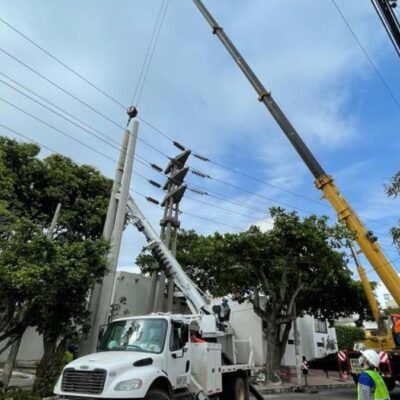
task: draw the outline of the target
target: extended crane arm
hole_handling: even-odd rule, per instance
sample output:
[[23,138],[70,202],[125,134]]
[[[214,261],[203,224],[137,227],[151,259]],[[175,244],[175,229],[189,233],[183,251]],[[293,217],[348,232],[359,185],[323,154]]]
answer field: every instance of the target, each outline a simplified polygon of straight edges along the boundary
[[201,0],[192,0],[196,5],[211,27],[213,32],[220,40],[256,91],[258,95],[258,100],[264,104],[270,112],[275,120],[316,179],[315,183],[318,189],[322,190],[325,198],[329,201],[337,213],[339,221],[345,224],[352,231],[356,234],[356,239],[361,249],[395,300],[400,307],[400,279],[390,262],[383,253],[378,244],[365,227],[337,188],[331,176],[327,175],[326,173],[285,115],[270,93],[263,85],[239,52],[213,17],[203,4]]
[[163,266],[168,274],[172,277],[177,287],[181,290],[188,302],[188,305],[192,313],[197,314],[204,312],[207,313],[205,309],[207,303],[203,296],[190,278],[186,274],[178,262],[157,234],[147,219],[136,204],[132,197],[129,197],[127,204],[128,212],[138,230],[142,232],[145,236],[150,248],[154,255]]
[[380,316],[379,305],[375,296],[372,289],[371,284],[369,281],[364,268],[361,264],[357,254],[355,250],[351,244],[350,249],[357,268],[358,273],[365,293],[371,309],[375,321],[379,324]]

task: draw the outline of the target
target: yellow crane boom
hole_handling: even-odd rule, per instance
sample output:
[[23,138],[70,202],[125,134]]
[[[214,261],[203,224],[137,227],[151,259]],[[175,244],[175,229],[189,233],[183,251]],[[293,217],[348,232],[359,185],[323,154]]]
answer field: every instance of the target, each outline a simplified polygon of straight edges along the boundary
[[356,236],[356,240],[360,248],[374,269],[397,303],[400,307],[400,279],[390,262],[386,257],[374,237],[369,234],[369,232],[337,188],[332,177],[327,174],[316,159],[274,99],[270,92],[266,89],[226,34],[203,4],[201,0],[192,0],[212,28],[212,32],[217,36],[254,88],[258,95],[258,100],[264,104],[315,178],[316,187],[324,193],[324,197],[331,203],[337,214],[339,221],[345,224]]

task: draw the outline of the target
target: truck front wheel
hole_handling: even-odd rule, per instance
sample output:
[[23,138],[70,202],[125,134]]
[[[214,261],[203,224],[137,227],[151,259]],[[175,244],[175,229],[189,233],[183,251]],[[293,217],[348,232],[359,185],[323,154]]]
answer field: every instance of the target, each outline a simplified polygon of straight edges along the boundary
[[168,394],[161,390],[155,389],[151,390],[149,390],[144,400],[171,400],[170,396]]
[[249,387],[247,379],[243,378],[239,376],[231,376],[226,382],[224,389],[224,400],[249,400]]

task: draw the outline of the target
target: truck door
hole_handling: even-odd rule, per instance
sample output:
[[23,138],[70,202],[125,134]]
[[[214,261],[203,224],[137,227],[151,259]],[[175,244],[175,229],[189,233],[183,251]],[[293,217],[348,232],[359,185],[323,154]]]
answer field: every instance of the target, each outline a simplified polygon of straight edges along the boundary
[[168,375],[174,389],[184,388],[188,387],[190,383],[191,365],[191,355],[189,339],[189,328],[188,324],[181,321],[174,320],[171,324],[171,331],[169,343],[168,360]]

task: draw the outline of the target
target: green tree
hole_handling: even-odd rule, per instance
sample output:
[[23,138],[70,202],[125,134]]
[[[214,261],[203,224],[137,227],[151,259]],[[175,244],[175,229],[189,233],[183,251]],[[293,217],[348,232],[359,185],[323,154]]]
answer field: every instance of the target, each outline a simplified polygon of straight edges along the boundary
[[[396,197],[400,195],[400,170],[391,180],[390,184],[389,184],[385,186],[386,192],[389,195],[387,196]],[[391,229],[391,233],[395,244],[396,244],[399,249],[400,247],[400,223],[399,221],[398,226],[396,226]]]
[[335,326],[338,346],[339,350],[352,350],[353,348],[354,342],[364,340],[365,338],[365,334],[363,328],[344,325],[339,324]]
[[[38,157],[41,149],[36,145],[20,143],[0,136],[0,188],[5,188],[0,193],[0,220],[1,224],[0,263],[0,339],[5,339],[8,345],[18,338],[28,326],[35,327],[43,338],[44,354],[37,370],[35,390],[40,395],[50,394],[56,377],[60,370],[66,342],[86,332],[88,315],[86,305],[88,290],[106,273],[106,256],[108,245],[101,237],[108,201],[111,182],[90,166],[76,164],[68,158],[58,155],[52,155],[42,160]],[[58,202],[62,206],[53,240],[48,239],[46,234]]]
[[[350,235],[343,225],[328,226],[326,217],[312,216],[302,219],[294,212],[288,213],[279,208],[273,208],[269,211],[274,220],[274,228],[265,232],[254,226],[245,232],[223,235],[216,233],[210,236],[201,236],[192,231],[182,233],[179,238],[177,258],[194,282],[203,290],[208,290],[214,295],[224,295],[229,294],[238,301],[251,301],[257,315],[262,319],[267,347],[266,364],[266,380],[271,381],[279,370],[281,360],[285,350],[290,329],[295,318],[306,314],[325,319],[332,323],[334,319],[357,312],[361,319],[369,315],[368,305],[360,284],[352,279],[352,275],[348,268],[345,254],[341,250],[342,240],[347,240]],[[151,266],[152,260],[148,253],[144,252],[138,257],[138,262],[145,271]]]

